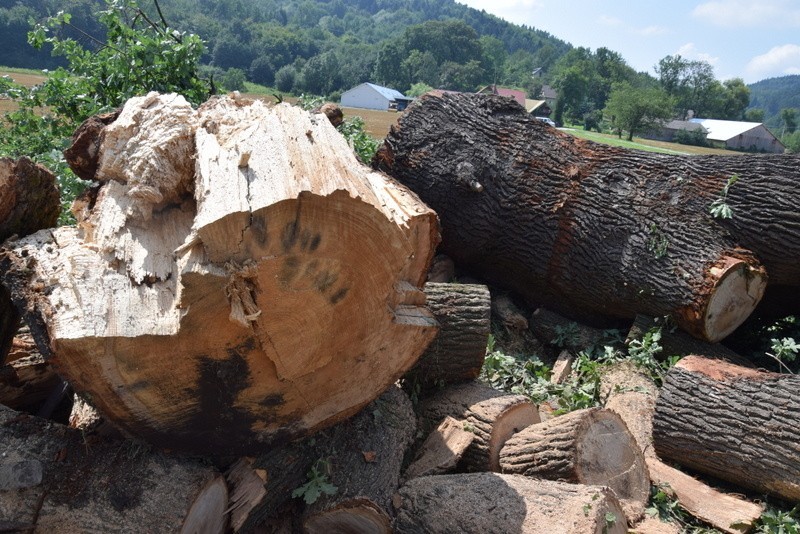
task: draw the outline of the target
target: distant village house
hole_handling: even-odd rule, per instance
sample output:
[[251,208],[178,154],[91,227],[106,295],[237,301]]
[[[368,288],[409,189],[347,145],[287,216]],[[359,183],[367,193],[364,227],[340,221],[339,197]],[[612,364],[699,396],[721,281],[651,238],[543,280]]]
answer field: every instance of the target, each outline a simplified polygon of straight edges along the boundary
[[370,83],[363,83],[343,93],[340,100],[341,106],[346,107],[387,111],[387,110],[392,109],[399,111],[404,110],[413,99],[405,96],[397,90]]

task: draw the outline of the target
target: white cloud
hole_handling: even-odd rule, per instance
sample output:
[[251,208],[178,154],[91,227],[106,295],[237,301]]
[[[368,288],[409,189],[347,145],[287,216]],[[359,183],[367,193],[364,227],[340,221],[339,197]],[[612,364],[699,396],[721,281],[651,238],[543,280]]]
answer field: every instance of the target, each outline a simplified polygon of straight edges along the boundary
[[651,36],[663,35],[669,32],[666,27],[659,26],[654,25],[635,30],[635,33],[639,34],[639,35],[648,37]]
[[793,74],[800,74],[800,46],[795,44],[788,44],[780,46],[774,47],[766,53],[755,57],[747,64],[746,71],[751,78],[758,79]]
[[690,42],[679,47],[676,53],[686,59],[704,61],[715,67],[719,62],[720,58],[718,56],[714,56],[708,53],[698,51],[694,43]]
[[743,27],[767,27],[771,26],[790,27],[800,26],[800,11],[795,2],[788,0],[762,0],[758,1],[746,0],[713,0],[699,4],[692,12],[692,16],[718,26],[734,28]]
[[597,20],[597,22],[603,25],[608,26],[620,26],[624,23],[621,19],[614,17],[606,15],[601,15]]

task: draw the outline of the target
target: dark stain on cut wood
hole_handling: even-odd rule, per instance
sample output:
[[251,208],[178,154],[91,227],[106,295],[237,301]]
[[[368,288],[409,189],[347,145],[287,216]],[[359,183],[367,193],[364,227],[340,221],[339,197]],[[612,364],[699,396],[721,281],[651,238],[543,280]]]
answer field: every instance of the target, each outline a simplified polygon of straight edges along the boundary
[[267,219],[263,216],[253,216],[250,225],[250,231],[253,238],[260,246],[267,247],[269,240],[268,234]]
[[[247,410],[236,406],[236,401],[241,392],[252,385],[251,371],[243,353],[253,349],[252,339],[227,350],[227,359],[216,359],[206,356],[199,357],[198,378],[195,390],[189,393],[200,400],[194,414],[186,422],[187,438],[192,435],[191,442],[184,444],[191,450],[203,449],[212,450],[217,444],[222,447],[233,442],[245,443],[254,439],[252,428],[256,420],[255,416]],[[196,443],[199,439],[205,443]]]
[[281,283],[289,285],[297,275],[300,267],[300,260],[295,256],[289,256],[284,259],[278,276]]
[[330,302],[334,305],[341,301],[347,294],[349,290],[349,287],[343,287],[334,293],[330,298]]
[[325,270],[317,274],[314,279],[314,286],[319,292],[324,293],[333,285],[335,284],[338,279],[338,273],[333,273],[329,271]]
[[291,251],[297,243],[299,238],[299,222],[296,220],[286,224],[282,232],[281,239],[284,253]]

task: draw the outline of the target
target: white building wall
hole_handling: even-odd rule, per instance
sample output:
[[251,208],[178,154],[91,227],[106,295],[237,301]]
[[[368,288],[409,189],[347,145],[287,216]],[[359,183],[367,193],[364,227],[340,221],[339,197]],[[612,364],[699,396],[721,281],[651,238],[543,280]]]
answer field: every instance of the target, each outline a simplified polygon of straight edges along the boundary
[[380,110],[388,110],[390,102],[388,99],[372,88],[365,84],[351,89],[343,93],[341,97],[341,106],[346,107]]

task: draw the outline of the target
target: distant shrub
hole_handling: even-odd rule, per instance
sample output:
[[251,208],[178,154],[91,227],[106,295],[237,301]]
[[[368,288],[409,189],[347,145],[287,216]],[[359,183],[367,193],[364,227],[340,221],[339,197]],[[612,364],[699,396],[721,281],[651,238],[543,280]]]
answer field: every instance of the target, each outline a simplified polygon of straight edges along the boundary
[[244,70],[237,68],[229,68],[222,79],[222,84],[227,91],[244,91],[245,89],[246,76]]
[[687,145],[704,147],[709,146],[706,136],[707,134],[700,129],[691,131],[682,129],[677,131],[673,140],[677,143]]
[[280,91],[289,93],[293,91],[297,77],[297,71],[292,65],[285,65],[278,70],[275,74],[275,87]]

